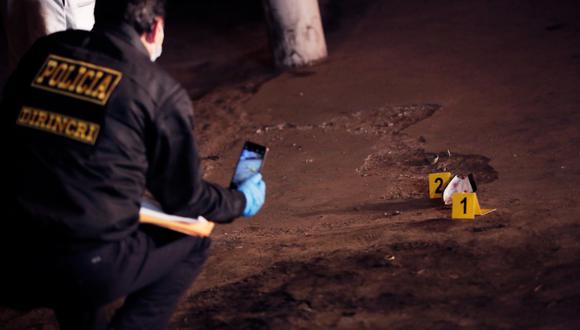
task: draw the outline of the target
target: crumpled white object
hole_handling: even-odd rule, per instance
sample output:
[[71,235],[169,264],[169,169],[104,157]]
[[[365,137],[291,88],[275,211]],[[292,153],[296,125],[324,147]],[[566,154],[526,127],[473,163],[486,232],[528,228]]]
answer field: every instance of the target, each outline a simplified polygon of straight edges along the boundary
[[458,192],[461,193],[467,193],[474,192],[474,188],[471,183],[468,177],[455,176],[449,183],[445,189],[443,194],[443,198],[445,205],[452,205],[452,198],[453,194]]

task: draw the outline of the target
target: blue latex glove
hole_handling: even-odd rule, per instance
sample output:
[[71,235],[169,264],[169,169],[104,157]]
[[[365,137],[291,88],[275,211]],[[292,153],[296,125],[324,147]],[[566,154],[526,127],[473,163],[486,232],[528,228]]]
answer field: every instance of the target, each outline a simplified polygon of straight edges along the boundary
[[266,189],[266,184],[262,179],[262,175],[258,173],[244,181],[238,186],[237,190],[241,192],[245,195],[246,201],[246,205],[242,215],[245,217],[251,217],[257,214],[263,205],[265,201]]

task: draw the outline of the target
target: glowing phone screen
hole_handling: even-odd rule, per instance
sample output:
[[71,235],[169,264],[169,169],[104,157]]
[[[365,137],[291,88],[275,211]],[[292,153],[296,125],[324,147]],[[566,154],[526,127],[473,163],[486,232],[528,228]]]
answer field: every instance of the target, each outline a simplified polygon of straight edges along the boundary
[[232,181],[234,185],[238,186],[237,185],[259,172],[262,165],[264,155],[256,152],[245,149],[243,149]]

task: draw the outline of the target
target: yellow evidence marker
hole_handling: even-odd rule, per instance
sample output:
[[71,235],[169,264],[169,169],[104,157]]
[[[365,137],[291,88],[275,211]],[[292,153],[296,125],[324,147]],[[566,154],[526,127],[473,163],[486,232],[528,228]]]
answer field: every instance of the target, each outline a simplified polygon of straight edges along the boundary
[[452,197],[452,219],[474,219],[476,215],[485,215],[491,213],[497,209],[481,209],[478,200],[476,193],[455,193]]
[[450,182],[452,174],[449,172],[442,172],[440,173],[433,173],[429,174],[428,178],[429,184],[429,198],[431,199],[442,198],[444,190],[448,183]]

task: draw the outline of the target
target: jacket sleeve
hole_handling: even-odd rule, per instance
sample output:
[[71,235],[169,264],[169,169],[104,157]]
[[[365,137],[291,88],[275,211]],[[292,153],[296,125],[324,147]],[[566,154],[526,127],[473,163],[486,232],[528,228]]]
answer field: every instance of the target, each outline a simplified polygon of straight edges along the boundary
[[165,212],[181,216],[194,217],[201,215],[209,220],[217,222],[230,222],[241,215],[246,203],[244,195],[240,192],[222,187],[203,180],[200,165],[200,159],[193,136],[193,114],[192,105],[188,95],[182,88],[178,88],[160,107],[153,118],[152,131],[149,135],[148,148],[149,165],[147,177],[147,187],[161,205]]

